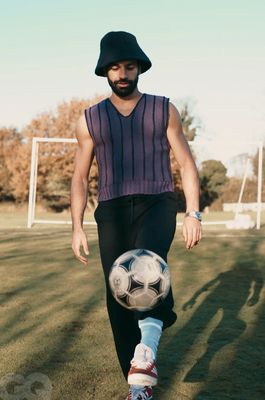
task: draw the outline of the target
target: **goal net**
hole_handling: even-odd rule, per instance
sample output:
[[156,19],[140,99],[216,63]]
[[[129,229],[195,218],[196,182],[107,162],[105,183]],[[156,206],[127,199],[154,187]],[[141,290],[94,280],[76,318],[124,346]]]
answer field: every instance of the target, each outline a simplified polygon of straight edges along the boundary
[[[227,177],[236,177],[240,180],[240,184],[234,194],[235,201],[223,204],[223,213],[216,213],[209,212],[206,206],[203,217],[203,225],[211,225],[222,226],[228,228],[251,228],[255,227],[260,230],[261,221],[262,201],[262,164],[263,144],[256,142],[241,142],[239,141],[226,143],[214,140],[210,141],[206,140],[196,140],[189,143],[193,153],[195,161],[199,170],[205,161],[210,160],[219,160],[227,168]],[[29,229],[35,224],[72,224],[71,218],[67,220],[61,219],[44,219],[36,218],[36,203],[38,172],[39,158],[39,147],[44,143],[60,143],[64,145],[76,144],[78,140],[67,138],[45,138],[33,137],[32,142],[31,163],[29,193],[28,206],[28,220],[27,225]],[[257,173],[254,180],[254,190],[252,184],[252,196],[256,201],[248,202],[244,202],[244,195],[248,181],[253,181],[253,170],[251,160],[257,155]],[[95,221],[88,221],[84,220],[84,224],[95,225]],[[215,218],[217,214],[220,216]],[[180,221],[177,225],[181,225]]]

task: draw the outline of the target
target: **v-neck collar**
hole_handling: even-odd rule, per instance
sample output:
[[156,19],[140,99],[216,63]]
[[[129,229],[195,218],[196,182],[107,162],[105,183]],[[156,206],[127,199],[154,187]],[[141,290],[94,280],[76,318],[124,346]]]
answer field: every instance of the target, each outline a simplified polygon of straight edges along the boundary
[[139,99],[129,115],[123,115],[116,107],[109,98],[106,99],[112,106],[117,112],[120,115],[124,118],[129,118],[135,111],[142,98],[146,95],[145,94],[144,92],[141,97]]

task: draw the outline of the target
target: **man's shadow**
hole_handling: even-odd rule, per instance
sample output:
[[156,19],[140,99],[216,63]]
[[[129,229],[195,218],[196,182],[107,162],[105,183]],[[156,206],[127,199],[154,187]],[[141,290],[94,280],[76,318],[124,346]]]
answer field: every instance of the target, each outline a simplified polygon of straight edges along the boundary
[[263,286],[263,279],[259,270],[249,260],[244,260],[235,263],[230,271],[221,273],[214,279],[210,281],[197,291],[188,302],[184,304],[182,308],[184,311],[192,307],[201,294],[206,291],[211,291],[205,300],[197,309],[195,315],[191,319],[189,324],[193,325],[196,321],[200,325],[201,319],[200,315],[203,315],[203,324],[202,329],[213,318],[220,309],[223,311],[221,320],[211,333],[207,341],[207,349],[201,358],[196,363],[186,376],[185,381],[194,381],[203,380],[208,377],[209,367],[210,362],[218,351],[224,346],[233,342],[243,333],[246,328],[246,324],[238,315],[243,306],[251,307],[257,304],[261,290]]
[[[170,381],[174,379],[174,374],[179,373],[180,370],[185,371],[183,382],[200,382],[208,379],[210,363],[216,353],[228,344],[232,343],[243,333],[247,326],[245,322],[240,318],[239,313],[244,306],[251,307],[257,304],[259,300],[261,290],[263,286],[263,278],[259,266],[261,261],[255,251],[258,242],[252,246],[250,246],[247,252],[242,252],[229,271],[223,272],[219,274],[194,293],[194,295],[181,307],[184,312],[194,306],[200,295],[205,294],[205,298],[195,311],[187,323],[172,337],[162,343],[160,347],[159,367],[161,378],[167,381],[167,387],[170,387]],[[218,323],[212,331],[207,341],[207,347],[204,353],[191,368],[187,373],[186,367],[183,363],[183,358],[187,355],[198,336],[207,326],[218,313],[222,315]]]

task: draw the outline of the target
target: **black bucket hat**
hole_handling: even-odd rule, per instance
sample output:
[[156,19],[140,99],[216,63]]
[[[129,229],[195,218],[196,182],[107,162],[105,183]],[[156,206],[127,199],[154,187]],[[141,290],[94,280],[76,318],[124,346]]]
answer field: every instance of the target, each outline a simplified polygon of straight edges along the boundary
[[99,76],[105,76],[105,68],[113,63],[120,61],[129,60],[136,60],[140,63],[141,67],[141,73],[146,72],[153,65],[149,59],[139,46],[136,39],[134,35],[127,32],[121,31],[113,31],[108,33],[101,39],[100,46],[100,54],[95,71],[95,74]]

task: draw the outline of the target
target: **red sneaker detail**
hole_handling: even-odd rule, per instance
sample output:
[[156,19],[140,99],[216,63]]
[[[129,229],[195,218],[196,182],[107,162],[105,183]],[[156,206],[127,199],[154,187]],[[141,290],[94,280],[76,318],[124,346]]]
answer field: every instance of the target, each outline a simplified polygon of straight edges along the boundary
[[149,386],[153,386],[157,384],[157,380],[158,376],[157,371],[155,360],[152,359],[152,353],[151,349],[147,346],[143,344],[140,344],[136,346],[134,357],[131,362],[131,367],[128,374],[128,382],[130,385]]

